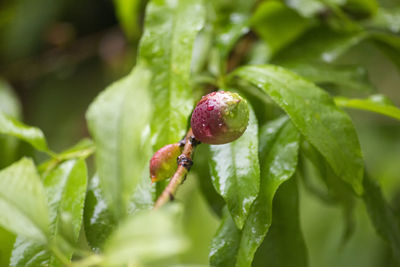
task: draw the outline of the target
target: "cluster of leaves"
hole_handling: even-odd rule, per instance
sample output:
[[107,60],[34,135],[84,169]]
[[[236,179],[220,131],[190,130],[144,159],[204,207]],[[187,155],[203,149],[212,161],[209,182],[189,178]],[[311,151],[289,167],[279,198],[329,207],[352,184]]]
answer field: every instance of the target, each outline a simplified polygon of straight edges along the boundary
[[[346,215],[347,230],[345,238],[351,233],[354,198],[362,198],[377,231],[392,248],[394,258],[400,262],[400,231],[398,219],[383,197],[380,188],[365,172],[362,154],[356,131],[349,116],[340,108],[345,107],[367,110],[400,119],[400,110],[382,95],[376,95],[363,68],[353,64],[338,64],[337,60],[349,50],[365,42],[383,51],[400,69],[400,12],[392,7],[385,8],[373,0],[299,0],[295,1],[213,0],[152,0],[147,4],[143,31],[136,65],[130,74],[110,86],[93,101],[85,115],[93,141],[85,140],[65,152],[55,153],[48,149],[42,130],[19,123],[19,108],[10,90],[5,84],[0,87],[1,101],[0,123],[2,164],[7,167],[0,171],[0,226],[17,235],[10,258],[10,266],[60,266],[76,262],[77,266],[155,264],[183,251],[188,245],[180,226],[180,205],[174,205],[155,211],[150,211],[164,184],[150,185],[148,162],[152,153],[166,144],[177,142],[185,134],[195,101],[210,88],[236,90],[246,97],[252,106],[249,127],[243,136],[230,144],[206,147],[201,152],[208,157],[207,162],[198,162],[197,173],[203,192],[211,207],[223,219],[210,248],[210,266],[246,266],[269,263],[273,266],[307,266],[307,251],[299,223],[298,190],[299,179],[306,185],[310,170],[315,171],[327,190],[319,195],[342,205]],[[141,31],[128,22],[138,22],[139,13],[125,10],[140,10],[141,1],[115,1],[129,37]],[[49,156],[49,160],[37,166],[27,157],[9,165],[17,156],[18,138]],[[89,181],[85,159],[95,152],[96,173]],[[348,90],[369,97],[354,99],[336,95]]]

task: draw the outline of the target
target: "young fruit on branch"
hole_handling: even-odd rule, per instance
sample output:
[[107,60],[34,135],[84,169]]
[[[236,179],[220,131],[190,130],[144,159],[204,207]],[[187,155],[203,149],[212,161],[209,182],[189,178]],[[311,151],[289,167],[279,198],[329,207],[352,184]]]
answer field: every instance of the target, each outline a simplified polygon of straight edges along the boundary
[[241,97],[238,94],[226,91],[217,91],[202,97],[192,114],[191,123],[194,137],[204,143],[213,144],[223,144],[231,142],[235,140],[241,136],[247,128],[249,117],[249,110],[247,102]]
[[170,144],[163,147],[156,152],[153,156],[150,161],[150,173],[152,182],[157,182],[171,177],[175,172],[177,168],[177,158],[182,152],[182,146],[178,143],[173,143],[175,144]]

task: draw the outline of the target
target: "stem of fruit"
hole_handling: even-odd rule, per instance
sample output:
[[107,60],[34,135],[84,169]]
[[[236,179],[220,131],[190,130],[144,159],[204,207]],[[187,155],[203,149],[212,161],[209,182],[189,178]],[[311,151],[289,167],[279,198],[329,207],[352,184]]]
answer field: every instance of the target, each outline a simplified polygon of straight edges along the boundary
[[[173,200],[179,185],[181,185],[185,179],[191,165],[187,166],[178,162],[178,168],[165,189],[157,200],[154,206],[154,209],[157,209],[167,203],[171,200]],[[241,39],[238,43],[235,48],[232,52],[227,62],[227,72],[229,72],[236,68],[240,63],[244,56],[251,47],[255,39],[255,35],[250,32]],[[188,160],[192,163],[191,159],[193,154],[195,145],[199,142],[195,139],[191,128],[190,128],[185,138],[185,144],[184,149],[182,153],[179,158],[183,158]]]
[[154,206],[154,209],[158,209],[165,204],[174,199],[174,197],[179,186],[183,183],[190,168],[192,164],[192,160],[191,160],[195,147],[198,142],[194,137],[191,127],[186,135],[185,140],[184,138],[185,143],[184,148],[182,154],[178,158],[178,167],[176,171],[172,177],[169,183],[165,189],[157,200]]

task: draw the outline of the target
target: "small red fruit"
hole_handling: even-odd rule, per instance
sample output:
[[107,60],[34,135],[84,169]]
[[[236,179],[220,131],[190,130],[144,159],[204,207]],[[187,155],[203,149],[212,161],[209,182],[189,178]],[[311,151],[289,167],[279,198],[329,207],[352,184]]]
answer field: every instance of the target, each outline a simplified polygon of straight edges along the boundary
[[236,93],[225,91],[217,91],[202,97],[192,114],[191,123],[194,137],[204,143],[213,144],[223,144],[231,142],[235,140],[241,136],[247,128],[249,117],[249,110],[247,102]]
[[163,147],[156,152],[153,156],[150,161],[150,173],[152,182],[157,182],[169,178],[173,175],[177,168],[177,158],[182,152],[182,148],[179,143],[173,143],[175,144],[170,144]]

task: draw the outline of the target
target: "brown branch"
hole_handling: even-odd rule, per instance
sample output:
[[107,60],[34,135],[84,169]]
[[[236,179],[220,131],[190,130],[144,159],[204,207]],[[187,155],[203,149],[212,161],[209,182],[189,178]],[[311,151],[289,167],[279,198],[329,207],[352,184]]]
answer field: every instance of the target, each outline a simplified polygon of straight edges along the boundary
[[198,142],[194,137],[193,133],[191,128],[190,128],[185,138],[185,143],[184,148],[182,154],[178,158],[178,167],[175,173],[172,177],[169,183],[156,202],[153,209],[158,209],[169,201],[174,199],[177,190],[180,184],[182,184],[185,179],[188,172],[192,164],[192,157],[194,149]]
[[[185,138],[185,144],[184,149],[182,153],[178,158],[178,168],[165,189],[157,200],[154,206],[154,209],[158,209],[169,201],[174,199],[177,190],[179,186],[183,183],[190,168],[192,164],[192,154],[193,154],[195,145],[199,142],[195,139],[191,128],[190,128]],[[243,58],[251,47],[255,40],[256,39],[253,33],[250,33],[244,36],[237,44],[231,54],[228,60],[227,65],[227,71],[230,72],[235,68],[241,63]]]
[[231,72],[233,70],[242,63],[242,61],[245,56],[249,50],[250,50],[256,39],[256,37],[252,31],[250,31],[250,32],[243,36],[237,43],[234,48],[231,52],[227,62],[226,66],[227,73]]

